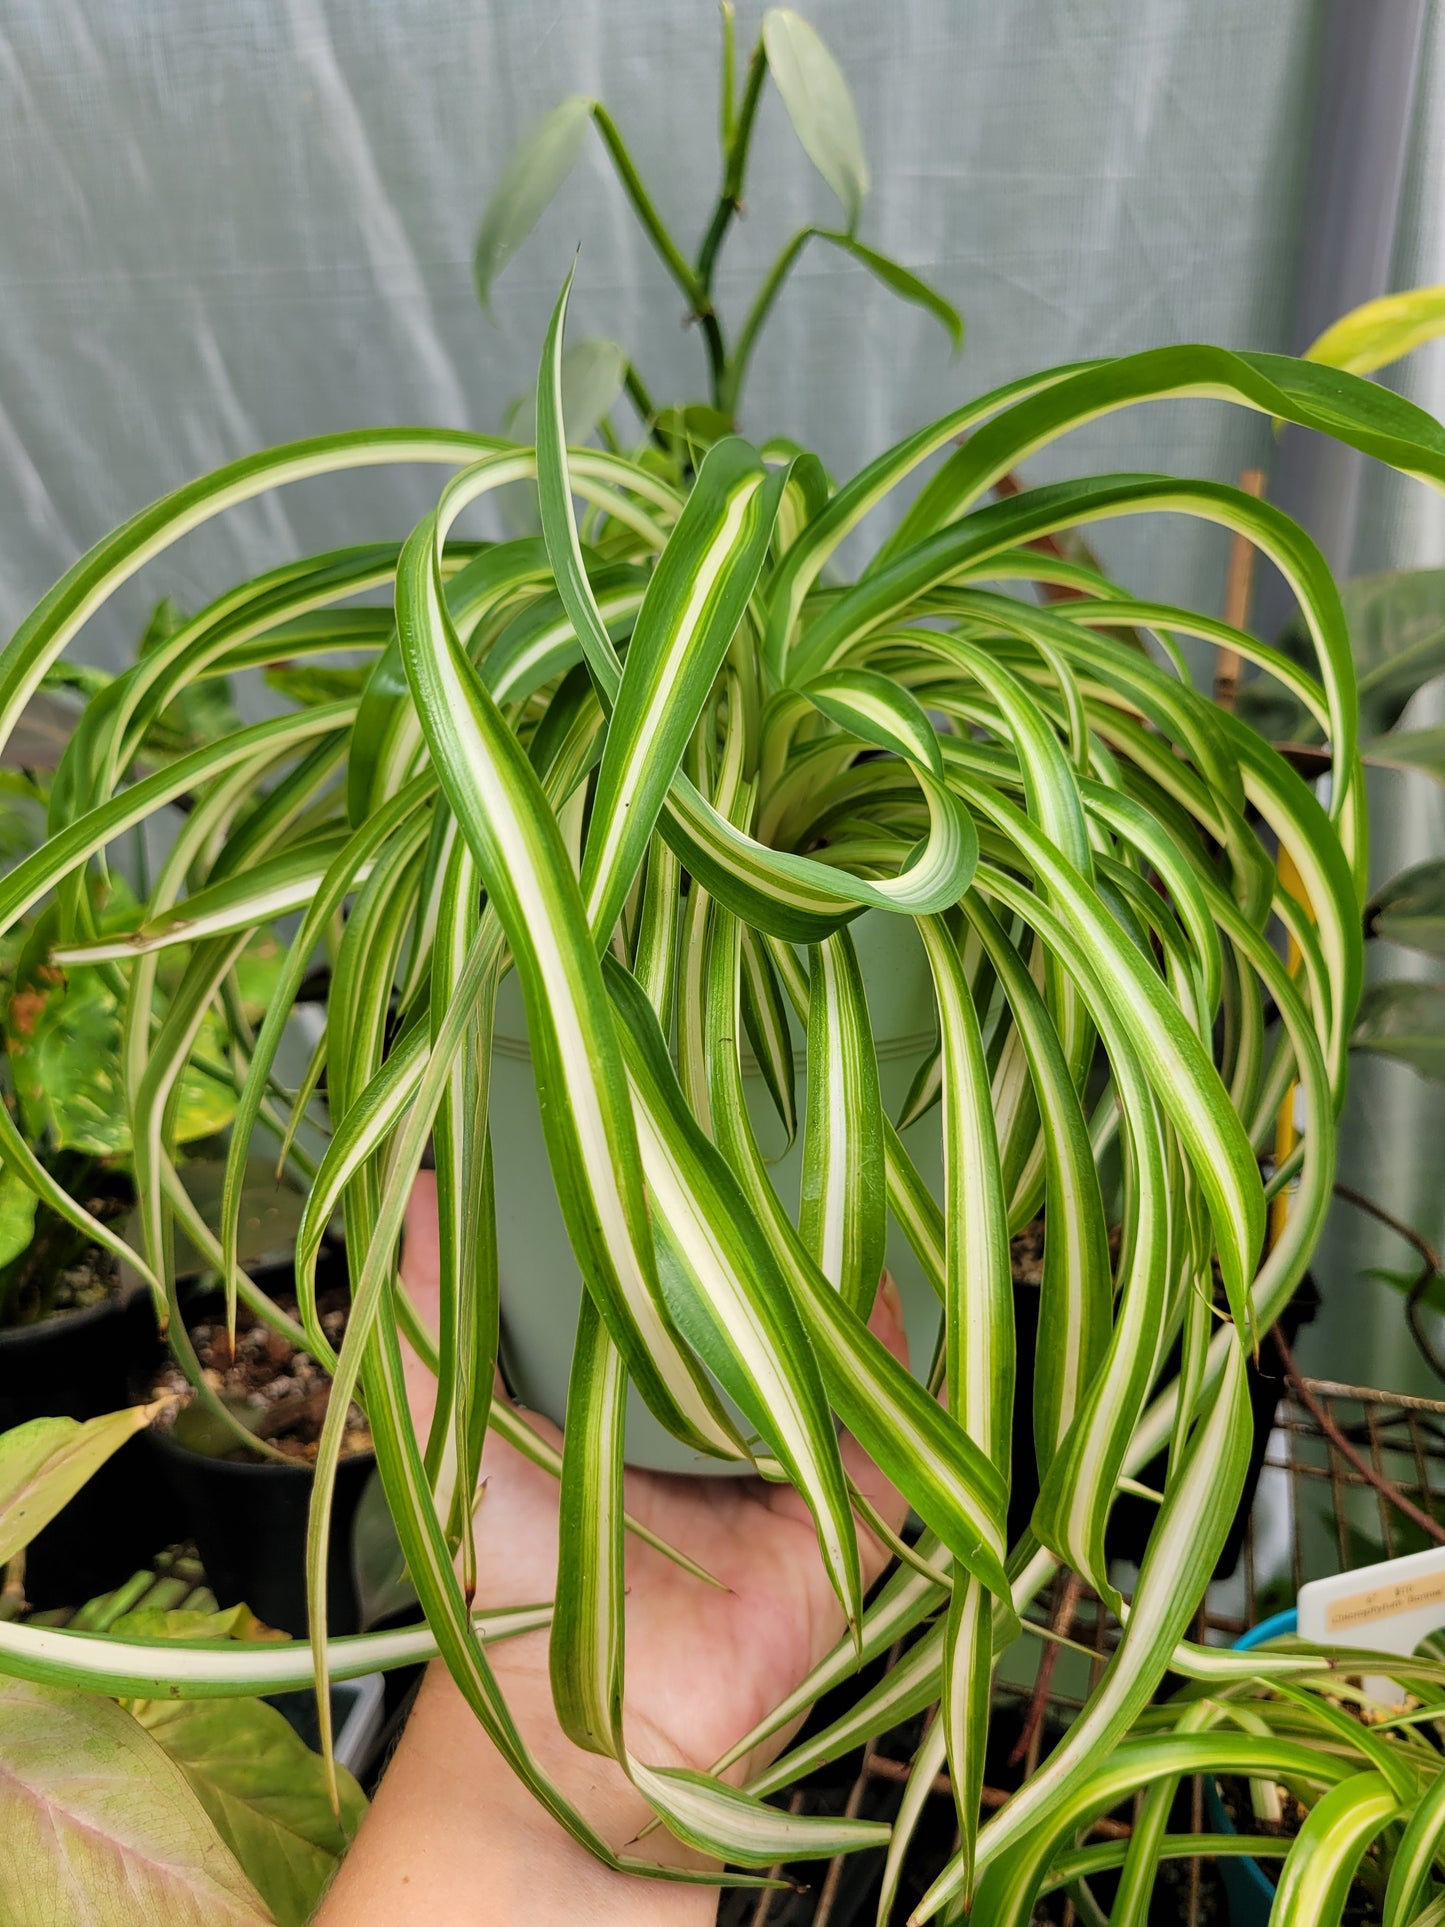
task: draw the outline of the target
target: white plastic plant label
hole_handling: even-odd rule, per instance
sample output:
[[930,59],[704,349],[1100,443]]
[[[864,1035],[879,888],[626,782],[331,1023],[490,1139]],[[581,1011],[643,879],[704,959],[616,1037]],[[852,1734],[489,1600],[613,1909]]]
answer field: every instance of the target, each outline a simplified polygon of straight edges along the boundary
[[[1445,1545],[1307,1583],[1300,1590],[1297,1603],[1299,1636],[1314,1642],[1402,1655],[1412,1654],[1427,1635],[1445,1626]],[[1366,1678],[1364,1688],[1375,1698],[1398,1703],[1404,1696],[1397,1684],[1381,1676]]]

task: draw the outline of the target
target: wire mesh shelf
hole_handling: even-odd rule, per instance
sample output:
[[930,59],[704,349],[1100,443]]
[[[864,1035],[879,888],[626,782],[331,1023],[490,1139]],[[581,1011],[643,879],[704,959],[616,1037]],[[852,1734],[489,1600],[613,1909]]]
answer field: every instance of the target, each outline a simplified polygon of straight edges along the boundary
[[[1250,1625],[1291,1603],[1304,1581],[1445,1541],[1445,1402],[1291,1374],[1278,1407],[1238,1568],[1211,1588],[1194,1637],[1227,1645]],[[1000,1807],[1057,1742],[1100,1677],[1118,1638],[1118,1625],[1074,1575],[1061,1571],[1031,1613],[1071,1642],[1020,1640],[1000,1664],[984,1798],[985,1809]],[[725,1893],[718,1927],[867,1927],[875,1920],[884,1856],[873,1853],[783,1870],[799,1883],[797,1890]],[[809,1776],[789,1795],[790,1810],[893,1819],[927,1720],[923,1715],[880,1737],[861,1752]],[[957,1844],[948,1774],[936,1775],[892,1919],[900,1924]],[[1227,1918],[1211,1861],[1203,1857],[1162,1867],[1154,1917],[1195,1927]],[[1074,1927],[1073,1901],[1058,1893],[1041,1902],[1034,1921]],[[1205,1832],[1202,1786],[1197,1781],[1183,1793],[1190,1832]],[[1125,1838],[1130,1831],[1127,1814],[1097,1821],[1093,1838]]]

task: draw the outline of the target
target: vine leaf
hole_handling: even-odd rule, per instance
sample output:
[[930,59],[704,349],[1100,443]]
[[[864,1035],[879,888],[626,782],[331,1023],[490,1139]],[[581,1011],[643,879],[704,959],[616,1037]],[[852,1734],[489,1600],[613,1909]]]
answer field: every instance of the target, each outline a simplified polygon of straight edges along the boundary
[[483,214],[474,251],[474,280],[481,303],[489,313],[492,284],[533,228],[577,162],[594,105],[586,96],[572,95],[557,104],[523,136],[514,149]]
[[816,31],[791,8],[774,8],[764,17],[762,37],[768,65],[801,146],[843,207],[849,233],[856,226],[870,182],[856,110],[845,77]]

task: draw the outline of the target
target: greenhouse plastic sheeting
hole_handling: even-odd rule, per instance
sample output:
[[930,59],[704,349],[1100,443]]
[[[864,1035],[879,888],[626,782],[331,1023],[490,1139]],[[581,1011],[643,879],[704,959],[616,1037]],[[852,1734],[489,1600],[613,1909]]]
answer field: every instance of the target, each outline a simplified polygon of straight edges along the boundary
[[[633,351],[656,393],[683,399],[702,389],[702,344],[630,214],[595,137],[569,186],[496,286],[493,323],[479,312],[469,266],[478,215],[513,143],[539,113],[569,91],[608,101],[667,220],[690,239],[704,224],[717,181],[717,9],[703,0],[62,0],[2,0],[0,46],[0,618],[8,629],[74,555],[119,519],[180,481],[255,447],[360,424],[426,422],[496,428],[511,397],[533,382],[546,317],[580,240],[573,331],[615,338]],[[935,280],[967,317],[966,347],[955,359],[935,322],[897,302],[842,257],[806,256],[759,353],[743,426],[799,436],[843,475],[925,418],[1028,368],[1187,337],[1274,348],[1286,345],[1317,8],[1300,0],[1195,1],[814,0],[805,6],[852,81],[875,183],[859,232]],[[192,604],[235,575],[364,533],[401,533],[426,505],[437,475],[416,471],[302,486],[191,541],[129,592],[116,623],[88,639],[97,660],[116,660],[150,597],[165,590]],[[1155,407],[1087,432],[1038,467],[1180,468],[1229,476],[1263,446],[1258,422],[1198,403]],[[737,313],[782,240],[802,223],[836,216],[771,93],[761,115],[748,207],[723,256],[719,299]],[[1173,593],[1209,597],[1224,567],[1219,537],[1201,531],[1158,565],[1146,533],[1114,561]],[[744,53],[763,11],[750,0],[739,8]]]
[[[8,630],[62,569],[114,523],[188,477],[260,446],[361,424],[427,422],[492,429],[534,376],[545,319],[580,241],[572,329],[624,343],[659,396],[683,399],[702,389],[702,350],[594,140],[567,188],[495,287],[493,320],[479,312],[469,266],[479,212],[516,138],[558,97],[582,91],[609,103],[668,222],[690,240],[703,224],[717,179],[717,10],[705,0],[0,0],[0,623]],[[1326,8],[1313,0],[804,0],[854,87],[875,183],[859,232],[935,281],[967,316],[967,343],[956,358],[929,317],[899,304],[842,257],[806,256],[758,355],[742,426],[798,436],[843,475],[927,417],[1032,367],[1193,337],[1268,349],[1290,348],[1313,91]],[[194,607],[229,581],[301,552],[405,532],[435,494],[437,472],[411,469],[302,484],[193,536],[130,585],[82,645],[95,661],[118,663],[159,594]],[[1039,481],[1080,467],[1181,470],[1229,479],[1270,452],[1269,426],[1239,411],[1196,402],[1154,405],[1085,429],[1029,467]],[[1357,1079],[1350,1129],[1361,1181],[1439,1236],[1445,1105],[1407,1072],[1378,1064]],[[761,115],[747,211],[723,254],[719,300],[736,316],[786,234],[834,211],[771,94]],[[1394,285],[1445,278],[1445,13],[1433,8]],[[1174,526],[1166,545],[1145,525],[1097,534],[1106,562],[1141,589],[1217,605],[1226,561],[1219,532]],[[1438,497],[1369,478],[1358,566],[1445,563],[1445,507]],[[1399,1347],[1357,1367],[1388,1383],[1409,1365],[1398,1298],[1358,1278],[1365,1259],[1400,1259],[1358,1221],[1338,1219],[1320,1264],[1359,1285],[1349,1337],[1385,1331]],[[1378,785],[1385,868],[1445,846],[1440,795],[1421,780]],[[1438,345],[1409,365],[1408,391],[1438,410],[1445,401],[1445,361]],[[763,9],[743,0],[739,44],[750,45]]]

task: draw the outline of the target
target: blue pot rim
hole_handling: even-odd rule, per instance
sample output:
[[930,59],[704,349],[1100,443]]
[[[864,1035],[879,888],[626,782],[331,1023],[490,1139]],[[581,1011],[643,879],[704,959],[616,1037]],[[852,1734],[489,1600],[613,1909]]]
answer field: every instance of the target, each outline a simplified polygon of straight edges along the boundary
[[[1273,1615],[1250,1628],[1233,1643],[1236,1651],[1253,1650],[1273,1639],[1296,1631],[1298,1623],[1297,1609],[1290,1608]],[[1232,1859],[1231,1865],[1237,1876],[1267,1911],[1272,1907],[1276,1894],[1276,1884],[1252,1856]],[[1213,1778],[1206,1778],[1204,1790],[1212,1827],[1218,1832],[1233,1834],[1236,1830],[1224,1806]]]

